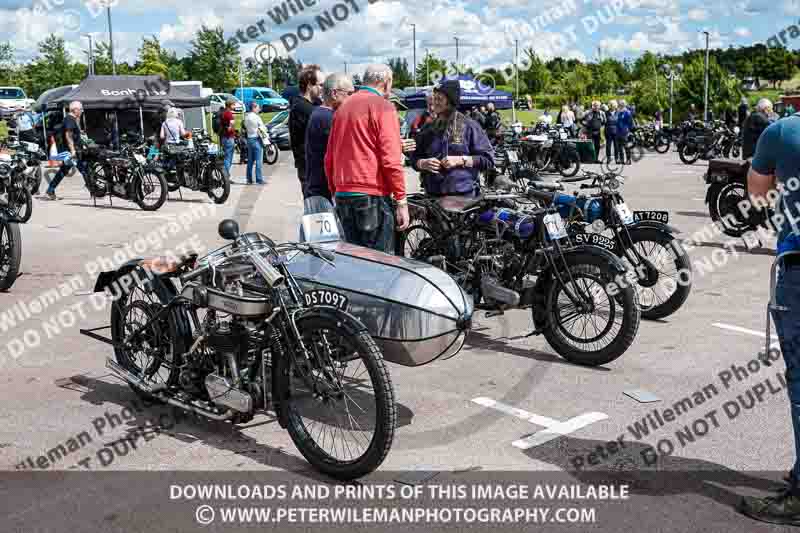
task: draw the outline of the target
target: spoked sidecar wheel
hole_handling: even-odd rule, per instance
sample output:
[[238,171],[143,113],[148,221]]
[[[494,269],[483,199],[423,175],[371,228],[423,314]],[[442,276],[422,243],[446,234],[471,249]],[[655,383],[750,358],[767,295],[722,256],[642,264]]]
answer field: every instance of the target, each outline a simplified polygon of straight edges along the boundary
[[283,409],[288,423],[287,430],[302,455],[319,471],[340,480],[351,480],[365,475],[377,469],[386,457],[392,444],[397,422],[395,402],[392,383],[380,350],[366,330],[354,335],[342,328],[339,319],[317,315],[298,320],[297,326],[311,359],[287,356],[279,359],[277,371],[288,383],[287,397]]
[[22,246],[20,229],[18,224],[4,221],[0,218],[0,291],[6,291],[11,288],[18,276],[21,259],[21,250]]
[[578,261],[568,266],[571,279],[565,270],[560,276],[573,294],[584,294],[591,297],[591,311],[582,311],[570,300],[561,283],[551,279],[546,289],[547,322],[543,332],[544,336],[557,353],[569,361],[579,365],[594,366],[606,364],[620,357],[632,344],[638,330],[640,315],[635,289],[631,287],[620,288],[616,295],[610,294],[613,280],[610,269],[603,269],[591,263]]

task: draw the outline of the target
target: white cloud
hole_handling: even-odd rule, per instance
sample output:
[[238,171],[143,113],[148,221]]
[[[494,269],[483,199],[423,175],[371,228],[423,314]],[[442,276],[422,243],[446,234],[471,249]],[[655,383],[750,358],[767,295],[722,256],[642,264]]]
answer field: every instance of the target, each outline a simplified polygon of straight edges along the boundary
[[693,8],[688,11],[687,16],[688,19],[694,21],[702,21],[708,19],[709,13],[705,9]]
[[750,30],[748,28],[744,27],[737,27],[734,31],[734,32],[737,36],[745,38],[746,37],[750,37],[752,34]]

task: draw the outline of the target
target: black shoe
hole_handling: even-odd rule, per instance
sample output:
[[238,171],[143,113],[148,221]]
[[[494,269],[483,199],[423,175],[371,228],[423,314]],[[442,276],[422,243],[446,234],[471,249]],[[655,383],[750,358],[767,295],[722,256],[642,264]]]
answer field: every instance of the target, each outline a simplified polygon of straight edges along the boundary
[[764,522],[776,524],[800,526],[800,496],[796,495],[794,491],[790,489],[785,489],[782,493],[776,496],[772,496],[760,498],[756,497],[743,497],[739,505],[739,511],[751,518]]

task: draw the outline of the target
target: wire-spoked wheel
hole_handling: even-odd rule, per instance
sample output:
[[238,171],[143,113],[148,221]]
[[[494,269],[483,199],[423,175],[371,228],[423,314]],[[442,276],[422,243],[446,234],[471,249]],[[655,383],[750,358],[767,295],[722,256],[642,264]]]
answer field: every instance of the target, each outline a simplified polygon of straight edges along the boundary
[[347,332],[337,320],[319,316],[298,320],[298,328],[309,358],[297,356],[285,357],[278,371],[288,375],[288,397],[285,408],[290,436],[304,457],[319,470],[337,479],[351,480],[372,472],[383,462],[391,447],[397,422],[393,388],[382,354],[372,338],[364,331],[354,335]]
[[[640,319],[640,311],[637,303],[635,290],[631,286],[612,291],[614,281],[609,268],[602,269],[590,262],[576,262],[569,267],[569,272],[563,271],[560,276],[564,283],[553,280],[547,288],[548,321],[542,333],[558,354],[573,363],[589,366],[606,364],[621,356],[632,343],[637,333]],[[567,291],[577,297],[574,303]]]
[[18,276],[21,259],[21,250],[22,246],[20,229],[18,224],[5,221],[0,214],[0,291],[5,291],[11,288]]

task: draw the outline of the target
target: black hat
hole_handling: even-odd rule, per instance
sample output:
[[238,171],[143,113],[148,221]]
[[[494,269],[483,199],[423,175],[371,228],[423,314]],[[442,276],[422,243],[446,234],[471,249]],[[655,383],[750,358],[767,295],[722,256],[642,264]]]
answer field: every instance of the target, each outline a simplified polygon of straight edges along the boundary
[[458,80],[446,80],[433,90],[444,94],[446,97],[454,107],[458,107],[460,103],[461,89],[460,84]]

